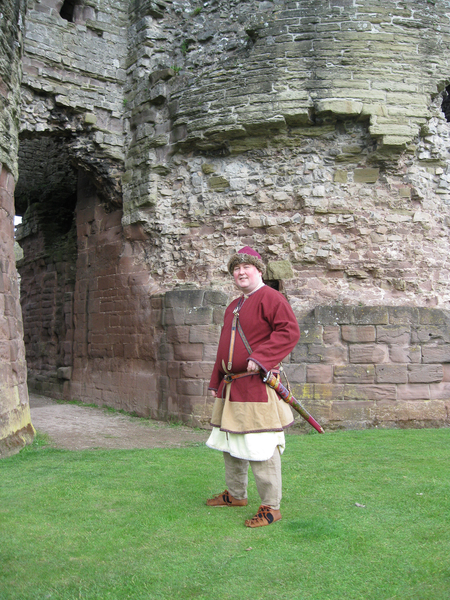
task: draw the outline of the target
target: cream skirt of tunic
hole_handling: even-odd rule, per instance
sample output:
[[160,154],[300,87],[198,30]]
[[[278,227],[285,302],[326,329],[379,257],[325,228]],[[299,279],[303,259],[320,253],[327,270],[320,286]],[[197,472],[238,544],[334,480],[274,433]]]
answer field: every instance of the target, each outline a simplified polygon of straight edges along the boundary
[[285,447],[285,436],[284,431],[248,433],[244,434],[231,433],[222,431],[217,427],[213,427],[211,434],[206,444],[209,448],[229,453],[236,458],[252,461],[262,461],[269,460],[273,455],[277,446],[278,446],[281,455],[284,451]]

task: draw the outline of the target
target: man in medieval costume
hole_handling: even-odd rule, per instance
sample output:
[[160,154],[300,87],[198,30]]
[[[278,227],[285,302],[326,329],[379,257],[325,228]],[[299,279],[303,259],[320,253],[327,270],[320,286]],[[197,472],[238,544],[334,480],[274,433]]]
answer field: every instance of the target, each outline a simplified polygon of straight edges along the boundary
[[261,503],[256,515],[244,523],[249,527],[258,527],[268,525],[281,519],[280,506],[282,494],[281,457],[285,447],[284,429],[293,424],[293,416],[290,406],[280,399],[275,391],[264,383],[260,372],[271,371],[277,373],[281,362],[294,348],[300,337],[299,325],[286,297],[263,283],[263,276],[265,267],[260,255],[253,249],[247,246],[232,256],[228,264],[228,269],[242,295],[231,303],[226,310],[215,363],[209,387],[215,399],[211,421],[213,428],[207,443],[208,447],[222,451],[225,463],[225,477],[227,489],[222,493],[206,501],[208,506],[227,506],[234,507],[247,505],[248,466],[251,465]]

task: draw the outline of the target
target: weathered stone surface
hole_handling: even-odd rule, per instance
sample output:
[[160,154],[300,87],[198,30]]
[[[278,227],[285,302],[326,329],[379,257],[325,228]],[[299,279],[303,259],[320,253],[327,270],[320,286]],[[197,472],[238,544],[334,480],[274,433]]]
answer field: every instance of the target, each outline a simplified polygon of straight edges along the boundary
[[444,345],[434,346],[422,345],[422,355],[424,363],[441,363],[450,362],[450,344],[442,344]]
[[388,351],[387,347],[383,345],[367,344],[354,344],[349,347],[350,354],[349,355],[349,359],[351,363],[382,363],[386,361],[388,357]]
[[346,384],[344,388],[344,398],[347,400],[376,400],[377,402],[381,400],[396,400],[396,386],[392,385],[352,385]]
[[337,383],[350,383],[371,384],[375,382],[375,370],[373,365],[348,365],[344,366],[334,366],[334,381]]
[[333,378],[333,369],[331,365],[307,365],[306,372],[306,381],[309,383],[331,383]]
[[372,324],[367,326],[343,326],[341,332],[342,330],[342,339],[347,342],[375,342],[375,328]]
[[375,377],[376,383],[380,384],[385,383],[408,383],[408,375],[406,365],[390,365],[384,364],[382,365],[376,365],[375,370]]
[[409,383],[430,383],[439,382],[443,380],[443,370],[442,365],[408,365],[408,379]]
[[421,346],[407,346],[391,345],[389,348],[389,356],[390,360],[394,363],[417,363],[421,362],[422,358]]
[[290,262],[286,260],[282,261],[269,261],[267,267],[266,271],[266,275],[267,279],[284,280],[293,279],[294,275]]
[[21,73],[20,62],[22,50],[23,20],[25,13],[25,3],[7,0],[2,3],[0,23],[0,227],[0,458],[17,452],[32,441],[35,433],[31,423],[28,398],[23,325],[19,299],[19,285],[14,248],[14,194],[17,178],[18,129],[17,124],[20,96],[19,86]]
[[[410,328],[406,326],[392,325],[388,325],[384,326],[377,326],[376,331],[376,340],[378,343],[397,344],[409,344],[411,340],[411,332]],[[414,338],[411,342],[415,343]]]
[[430,389],[428,385],[422,384],[414,384],[410,383],[412,384],[400,385],[397,388],[397,396],[398,400],[430,400]]
[[379,169],[375,168],[365,168],[363,169],[355,169],[354,174],[354,181],[358,183],[375,183],[379,176]]

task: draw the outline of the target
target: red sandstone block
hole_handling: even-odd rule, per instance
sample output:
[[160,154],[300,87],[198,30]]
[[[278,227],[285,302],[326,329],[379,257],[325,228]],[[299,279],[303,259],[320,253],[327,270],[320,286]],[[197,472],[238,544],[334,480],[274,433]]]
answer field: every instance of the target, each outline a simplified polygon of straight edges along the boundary
[[122,229],[120,226],[116,226],[107,229],[99,233],[97,240],[100,245],[108,246],[108,248],[105,248],[110,256],[119,256],[122,248],[121,243]]
[[338,384],[323,384],[316,383],[314,386],[314,402],[330,402],[336,400],[344,400],[344,394],[345,386]]
[[134,358],[139,358],[139,348],[137,343],[131,343],[127,344],[124,344],[124,357],[125,359]]
[[389,358],[391,362],[396,363],[420,363],[422,359],[421,346],[409,346],[393,345],[389,347]]
[[351,325],[342,325],[342,338],[344,341],[353,343],[360,342],[375,342],[375,327],[372,325],[361,326]]
[[217,344],[220,336],[220,332],[221,328],[217,325],[198,325],[198,326],[189,328],[189,342],[194,343]]
[[216,325],[222,325],[223,323],[224,318],[225,308],[221,307],[214,307],[213,312],[213,316],[212,323]]
[[375,365],[375,379],[376,383],[408,383],[408,378],[407,369],[406,365],[396,364],[384,364],[380,365]]
[[422,345],[422,355],[424,363],[441,363],[450,362],[450,344],[444,344],[435,346]]
[[107,229],[114,227],[121,227],[122,210],[118,210],[104,215],[102,221],[102,228]]
[[421,423],[425,421],[440,422],[444,422],[448,420],[446,404],[445,401],[437,400],[420,399],[411,401],[405,400],[398,403],[397,414],[398,421],[417,421]]
[[[12,258],[13,252],[14,226],[12,216],[5,219],[5,215],[6,214],[2,213],[2,218],[0,221],[0,240],[5,244],[4,249],[7,250],[3,252],[3,256],[8,256]],[[12,271],[12,267],[14,263],[12,259],[10,268],[7,269]]]
[[333,369],[332,365],[320,364],[309,364],[306,368],[306,382],[311,383],[331,383],[333,376]]
[[398,411],[399,403],[395,400],[381,400],[376,402],[376,404],[373,410],[374,418],[378,421],[386,424],[390,422],[395,423],[398,419]]
[[303,403],[304,401],[308,402],[309,401],[313,401],[314,397],[314,384],[304,383],[299,384],[292,384],[291,387],[293,394],[299,401]]
[[161,343],[158,347],[158,359],[164,361],[168,361],[173,360],[174,356],[173,355],[173,345],[171,344],[167,344]]
[[408,384],[404,385],[397,385],[397,400],[430,400],[430,389],[429,385],[421,384]]
[[306,364],[283,364],[284,370],[288,378],[289,382],[294,383],[306,383]]
[[[14,214],[13,201],[12,196],[14,192],[15,187],[15,183],[14,178],[10,171],[3,165],[1,165],[0,170],[0,189],[3,195],[7,197],[11,198],[11,207],[10,214]],[[6,209],[6,207],[3,203],[3,197],[1,206]]]
[[113,290],[116,286],[116,279],[114,275],[110,275],[104,276],[102,275],[97,278],[98,284],[98,291],[102,291],[113,288]]
[[442,400],[446,400],[450,399],[450,383],[443,382],[438,384],[430,384],[430,398],[434,400],[437,399]]
[[374,383],[375,377],[375,370],[374,365],[341,365],[343,366],[336,365],[334,368],[333,379],[334,383],[352,383],[367,384]]
[[151,314],[151,320],[154,325],[160,327],[162,327],[163,310],[156,309],[152,309]]
[[[341,330],[339,326],[325,326],[323,329],[323,344],[328,345],[337,344],[340,340],[340,336]],[[303,343],[302,337],[300,339]]]
[[116,358],[123,358],[125,351],[123,344],[123,342],[117,342],[112,345],[113,349],[113,356]]
[[397,394],[395,385],[354,385],[346,384],[344,388],[344,398],[348,400],[372,400],[376,401],[385,400],[396,401]]
[[388,358],[388,348],[382,345],[366,344],[356,344],[354,345],[350,345],[349,350],[350,354],[349,359],[351,363],[384,363]]
[[[122,298],[118,297],[120,298],[115,298],[113,301],[113,312],[117,313],[123,316],[129,312],[130,306],[134,306],[133,305],[129,298]],[[137,311],[137,306],[136,309]]]
[[180,366],[181,368],[180,362],[169,361],[167,364],[167,373],[168,377],[175,379],[179,379],[180,377]]
[[113,312],[108,316],[109,322],[109,327],[112,328],[116,328],[120,326],[122,320],[121,316],[120,316]]
[[162,309],[163,307],[163,300],[161,297],[157,296],[151,298],[151,305],[152,309]]
[[407,307],[388,307],[389,319],[389,324],[410,325],[415,325],[419,323],[419,311],[417,308]]
[[126,239],[133,240],[137,240],[141,241],[149,239],[149,234],[147,234],[141,224],[132,224],[124,227],[123,231]]
[[373,419],[373,413],[375,406],[375,402],[369,401],[360,401],[355,400],[351,401],[338,401],[332,403],[331,410],[330,419],[334,421],[344,421],[349,424],[354,424],[360,428],[365,423],[371,423]]
[[10,359],[11,363],[13,363],[17,361],[17,360],[24,359],[24,355],[23,346],[22,342],[17,340],[11,340],[10,345]]
[[409,326],[393,325],[387,325],[383,326],[379,325],[376,328],[376,340],[378,343],[397,344],[409,344],[411,340],[411,331]]
[[90,344],[89,347],[89,358],[109,358],[113,357],[113,348],[110,346],[106,346]]
[[[295,362],[307,362],[309,363],[322,362],[334,364],[345,363],[348,359],[348,351],[346,346],[335,346],[309,345],[303,345],[301,341],[292,354],[295,355]],[[307,355],[304,360],[299,360],[298,350],[302,348],[307,348]]]
[[167,343],[189,344],[190,329],[192,329],[188,326],[181,325],[175,326],[176,325],[167,327]]
[[77,212],[76,210],[77,223],[87,223],[95,221],[95,208],[94,204],[89,203],[90,198],[84,196],[85,206],[79,205],[80,203],[77,204]]
[[423,343],[436,342],[440,343],[442,341],[449,342],[449,331],[445,326],[441,325],[440,326],[434,325],[429,325],[425,326],[415,327],[412,331],[412,343]]
[[203,389],[204,385],[202,380],[188,379],[179,379],[176,383],[176,390],[178,394],[182,394],[192,396],[203,396]]
[[214,362],[216,357],[217,351],[217,344],[204,344],[203,347],[203,355],[202,360],[208,362]]
[[114,311],[114,303],[113,301],[100,299],[99,308],[99,312],[102,313],[109,313]]
[[17,316],[18,312],[18,307],[15,298],[11,295],[9,294],[3,295],[4,311],[5,316]]
[[90,332],[100,331],[104,332],[108,325],[108,316],[103,313],[95,313],[90,316],[89,320],[90,324]]
[[10,362],[10,353],[9,342],[4,341],[0,341],[0,358],[5,364]]
[[185,314],[185,323],[189,325],[208,325],[212,323],[213,319],[213,307],[195,307],[186,309]]
[[410,383],[432,383],[439,382],[443,380],[443,370],[442,365],[438,364],[428,364],[424,365],[408,365],[408,378]]
[[151,341],[149,342],[144,341],[139,343],[139,358],[146,361],[156,361],[158,354],[157,345]]
[[446,382],[450,382],[450,364],[447,363],[442,365],[443,369],[443,381]]
[[187,362],[180,365],[181,372],[180,373],[181,377],[186,378],[196,378],[207,379],[209,382],[214,364],[214,363]]
[[316,326],[308,324],[304,324],[301,333],[301,343],[306,344],[322,344],[323,338],[323,326]]
[[163,310],[163,325],[181,325],[185,324],[186,311],[182,308],[171,308]]
[[203,344],[178,344],[173,347],[175,361],[176,360],[185,361],[189,361],[202,360],[203,352]]
[[6,318],[1,315],[0,316],[0,339],[3,340],[9,340],[11,339],[10,330],[9,319],[7,316]]

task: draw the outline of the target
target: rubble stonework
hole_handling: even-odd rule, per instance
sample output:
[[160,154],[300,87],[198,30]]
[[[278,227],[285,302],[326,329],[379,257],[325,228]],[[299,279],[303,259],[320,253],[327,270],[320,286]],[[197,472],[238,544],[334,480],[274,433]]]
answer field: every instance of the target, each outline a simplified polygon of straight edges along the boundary
[[33,440],[34,431],[30,418],[28,398],[22,318],[19,297],[19,282],[15,263],[14,244],[14,190],[17,177],[17,161],[20,64],[24,4],[7,1],[2,4],[0,19],[0,222],[0,458],[18,451]]
[[[336,403],[322,413],[332,426],[370,426],[382,421],[380,410],[363,411],[347,385],[384,385],[383,378],[407,379],[394,383],[396,411],[384,412],[387,423],[419,421],[414,405],[402,403],[402,384],[417,389],[425,415],[434,384],[445,397],[445,379],[425,384],[420,377],[437,377],[440,369],[408,369],[409,362],[426,365],[428,352],[445,355],[443,338],[434,337],[411,362],[405,349],[377,342],[379,334],[376,314],[393,308],[435,309],[444,323],[450,297],[448,256],[450,126],[443,107],[449,79],[450,2],[376,2],[216,0],[209,1],[143,0],[129,4],[112,0],[63,4],[62,0],[43,0],[29,3],[26,25],[19,162],[16,208],[25,217],[19,236],[26,255],[21,262],[23,304],[30,384],[36,389],[151,414],[204,421],[209,409],[203,396],[218,323],[208,299],[217,291],[230,298],[234,292],[226,267],[229,256],[242,245],[255,246],[268,263],[268,276],[287,295],[301,324],[306,314],[315,321],[318,353],[312,357],[307,336],[289,360],[304,399],[325,404],[316,394],[317,379],[325,377]],[[370,321],[337,324],[336,332],[321,329],[319,310],[374,308]],[[170,308],[182,322],[167,323],[168,306],[193,287],[202,298],[191,315],[203,315],[205,322],[191,323],[183,305]],[[187,377],[182,365],[197,362],[202,377]],[[444,396],[440,415],[429,422],[447,422]],[[347,371],[362,381],[341,383]],[[363,375],[366,363],[372,376]]]

